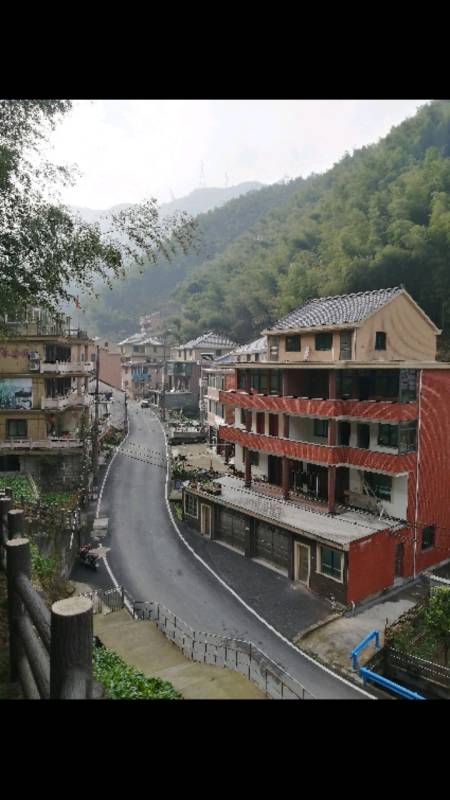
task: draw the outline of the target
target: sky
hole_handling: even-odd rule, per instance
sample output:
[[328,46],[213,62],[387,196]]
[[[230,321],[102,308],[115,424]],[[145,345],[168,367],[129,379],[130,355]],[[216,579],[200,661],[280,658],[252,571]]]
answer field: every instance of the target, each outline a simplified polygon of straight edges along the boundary
[[103,210],[119,203],[136,203],[154,196],[161,203],[181,197],[202,185],[219,187],[249,181],[271,184],[277,181],[326,171],[346,153],[375,142],[386,135],[390,129],[415,113],[424,100],[76,100],[72,109],[50,136],[46,154],[54,163],[77,164],[81,174],[74,186],[61,189],[62,200],[69,205]]

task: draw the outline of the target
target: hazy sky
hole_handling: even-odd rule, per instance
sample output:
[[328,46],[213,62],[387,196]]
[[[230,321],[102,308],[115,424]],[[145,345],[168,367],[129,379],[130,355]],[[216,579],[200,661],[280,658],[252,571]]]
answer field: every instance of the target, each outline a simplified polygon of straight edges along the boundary
[[345,152],[374,142],[388,133],[391,127],[412,116],[424,100],[125,100],[90,101],[74,101],[74,107],[50,138],[51,146],[48,153],[55,163],[77,163],[82,173],[76,185],[63,190],[62,199],[69,204],[101,209],[123,202],[139,202],[152,195],[162,202],[185,195],[200,185],[202,161],[206,186],[226,186],[250,180],[273,183],[287,176],[291,178],[324,171],[341,158]]

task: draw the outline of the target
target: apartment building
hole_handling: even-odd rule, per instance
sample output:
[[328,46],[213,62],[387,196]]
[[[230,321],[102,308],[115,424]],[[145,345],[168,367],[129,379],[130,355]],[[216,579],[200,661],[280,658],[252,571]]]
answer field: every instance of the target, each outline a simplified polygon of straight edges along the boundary
[[236,476],[218,479],[218,496],[209,496],[198,486],[188,487],[184,494],[185,517],[203,533],[265,563],[322,595],[331,596],[343,604],[357,602],[450,557],[450,507],[448,500],[450,465],[450,364],[436,361],[436,339],[440,331],[402,286],[393,288],[311,300],[262,332],[267,338],[267,362],[235,362],[236,389],[220,389],[218,401],[234,413],[234,420],[218,427],[221,441],[235,443]]
[[132,335],[118,344],[121,354],[121,370],[122,376],[121,387],[131,399],[139,399],[150,396],[150,390],[161,388],[162,380],[162,370],[164,358],[166,354],[164,343],[160,339],[143,332]]
[[2,335],[0,341],[0,472],[25,472],[31,474],[42,487],[71,486],[78,485],[83,449],[83,443],[80,436],[82,416],[88,422],[90,401],[87,384],[95,369],[90,358],[92,342],[85,331],[71,327],[71,318],[62,316],[51,318],[41,309],[30,309],[23,319],[15,319],[11,314],[2,320]]

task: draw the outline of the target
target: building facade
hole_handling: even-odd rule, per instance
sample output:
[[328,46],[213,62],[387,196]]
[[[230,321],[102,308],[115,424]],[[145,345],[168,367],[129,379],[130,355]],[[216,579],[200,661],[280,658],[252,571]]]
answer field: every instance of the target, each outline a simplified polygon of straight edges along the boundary
[[88,382],[95,370],[90,358],[92,343],[85,331],[71,328],[70,317],[51,318],[39,309],[30,309],[25,319],[15,320],[7,317],[3,323],[5,332],[0,343],[0,470],[4,472],[27,472],[43,487],[77,486],[83,453],[82,417],[88,425],[90,400]]
[[118,344],[121,354],[121,389],[126,391],[129,397],[136,400],[149,397],[152,390],[161,388],[162,383],[163,363],[166,352],[164,343],[159,339],[144,332],[135,334],[122,341]]
[[436,361],[436,336],[441,333],[401,286],[389,289],[310,301],[263,332],[268,338],[267,360],[263,367],[253,362],[235,362],[236,390],[219,390],[219,402],[234,413],[234,420],[219,427],[220,440],[234,443],[236,477],[221,479],[220,495],[211,499],[199,487],[185,491],[185,513],[198,508],[197,525],[201,530],[255,558],[259,558],[322,595],[330,595],[343,604],[357,602],[450,557],[450,506],[446,500],[450,470],[450,365]]

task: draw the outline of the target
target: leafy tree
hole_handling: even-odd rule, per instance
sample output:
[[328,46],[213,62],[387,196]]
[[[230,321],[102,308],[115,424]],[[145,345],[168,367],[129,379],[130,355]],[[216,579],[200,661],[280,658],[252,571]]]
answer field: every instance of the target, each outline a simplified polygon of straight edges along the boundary
[[0,314],[13,311],[19,312],[31,304],[55,311],[61,302],[73,300],[80,290],[93,292],[95,282],[100,277],[110,285],[113,277],[123,276],[129,263],[155,263],[159,253],[170,259],[179,248],[185,253],[193,237],[193,221],[184,213],[160,220],[156,200],[152,199],[114,215],[110,231],[102,233],[98,224],[88,224],[72,214],[59,200],[58,187],[75,179],[75,170],[44,163],[40,155],[40,146],[60,118],[70,110],[72,102],[65,100],[0,100],[0,264],[2,287],[0,299]]
[[425,612],[425,619],[428,626],[442,644],[444,652],[444,663],[448,665],[448,657],[450,642],[450,590],[444,587],[433,588],[428,607]]

